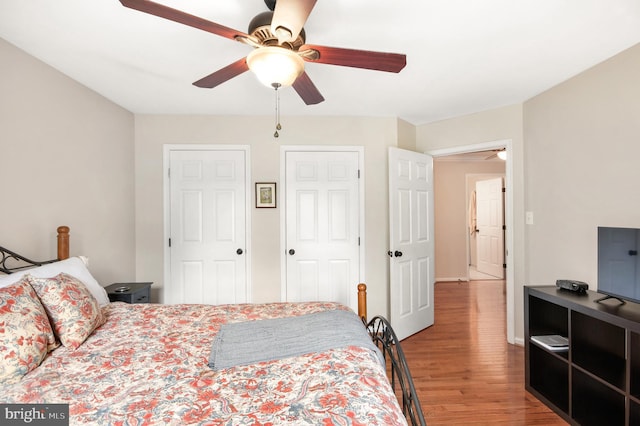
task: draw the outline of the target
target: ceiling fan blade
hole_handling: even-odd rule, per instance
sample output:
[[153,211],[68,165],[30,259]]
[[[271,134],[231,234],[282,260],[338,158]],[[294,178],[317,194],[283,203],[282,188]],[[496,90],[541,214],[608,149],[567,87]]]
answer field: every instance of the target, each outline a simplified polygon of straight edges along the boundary
[[[340,48],[305,44],[299,48],[302,57],[309,62],[313,62],[374,70],[397,73],[401,71],[406,65],[406,55],[402,54],[370,51]],[[304,56],[304,50],[314,50],[318,52],[319,56],[316,60],[311,56]]]
[[312,105],[320,103],[324,101],[324,98],[313,83],[309,77],[306,72],[303,72],[295,81],[292,85],[293,88],[307,105]]
[[314,6],[317,0],[276,0],[274,12],[271,24],[271,32],[278,37],[279,44],[286,42],[292,42],[297,38]]
[[234,40],[237,36],[246,37],[250,36],[240,31],[235,30],[176,9],[171,8],[167,6],[147,0],[120,0],[123,6],[153,15],[177,22],[186,25],[227,38]]
[[245,57],[239,60],[193,83],[193,85],[203,88],[213,88],[249,70]]

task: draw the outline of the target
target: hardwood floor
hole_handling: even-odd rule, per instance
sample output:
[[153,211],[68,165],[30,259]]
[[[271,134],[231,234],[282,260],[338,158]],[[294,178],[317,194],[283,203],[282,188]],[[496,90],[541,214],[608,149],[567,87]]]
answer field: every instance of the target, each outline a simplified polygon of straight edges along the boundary
[[425,416],[428,425],[567,425],[562,419],[524,389],[524,347],[506,344],[506,334],[504,281],[472,281],[468,282],[438,282],[435,287],[435,325],[402,341],[402,346],[408,361]]

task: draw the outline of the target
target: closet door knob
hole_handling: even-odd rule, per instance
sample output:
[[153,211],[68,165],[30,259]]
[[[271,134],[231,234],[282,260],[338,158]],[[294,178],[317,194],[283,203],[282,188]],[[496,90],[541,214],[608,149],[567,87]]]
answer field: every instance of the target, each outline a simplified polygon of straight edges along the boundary
[[241,248],[238,248],[236,251],[237,254],[240,255],[244,252],[243,251]]
[[394,254],[396,257],[400,257],[404,254],[400,251],[395,251]]
[[293,249],[291,249],[288,251],[289,255],[293,255],[295,254],[295,250]]

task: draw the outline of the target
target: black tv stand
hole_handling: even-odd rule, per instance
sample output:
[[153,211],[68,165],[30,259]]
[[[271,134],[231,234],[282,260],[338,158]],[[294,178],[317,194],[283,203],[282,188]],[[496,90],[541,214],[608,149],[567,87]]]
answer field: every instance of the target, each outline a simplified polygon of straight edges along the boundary
[[599,303],[605,300],[611,299],[615,299],[619,301],[620,303],[620,305],[622,305],[626,304],[626,301],[618,297],[609,295],[607,295],[605,296],[594,300],[595,303]]
[[[610,425],[640,426],[640,304],[627,300],[626,304],[608,303],[596,303],[605,294],[587,290],[584,294],[559,290],[554,286],[525,287],[525,343],[525,385],[527,390],[556,412],[571,425],[591,426]],[[539,344],[533,336],[558,335],[568,338],[569,346],[562,349],[549,348]]]

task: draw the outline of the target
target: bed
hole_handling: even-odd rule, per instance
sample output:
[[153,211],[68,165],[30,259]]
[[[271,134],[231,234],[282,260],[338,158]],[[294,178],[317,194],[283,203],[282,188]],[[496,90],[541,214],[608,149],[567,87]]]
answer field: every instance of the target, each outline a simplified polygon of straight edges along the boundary
[[[69,424],[126,425],[160,424],[239,425],[319,424],[326,425],[424,425],[425,421],[403,353],[390,325],[384,318],[378,316],[363,326],[362,320],[366,317],[366,285],[358,286],[359,314],[340,304],[325,302],[214,305],[183,304],[179,305],[109,303],[104,290],[87,271],[85,258],[69,256],[69,229],[61,226],[58,230],[58,257],[55,261],[35,262],[0,246],[0,271],[13,273],[0,278],[0,402],[4,404],[68,404]],[[19,353],[26,342],[38,347],[36,355]],[[19,334],[36,324],[38,338]]]

